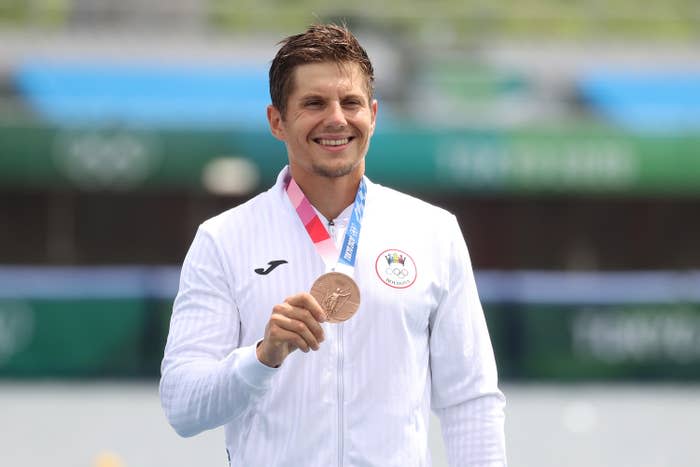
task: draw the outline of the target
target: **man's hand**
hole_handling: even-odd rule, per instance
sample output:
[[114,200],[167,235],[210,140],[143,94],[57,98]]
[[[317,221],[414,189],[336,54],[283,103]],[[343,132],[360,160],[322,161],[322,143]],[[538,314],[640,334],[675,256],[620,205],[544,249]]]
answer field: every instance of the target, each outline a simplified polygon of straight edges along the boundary
[[256,350],[257,357],[260,362],[271,367],[278,367],[289,354],[297,349],[307,352],[311,349],[318,350],[320,344],[324,339],[323,328],[318,324],[325,321],[326,315],[314,297],[305,292],[287,298],[281,303],[274,306],[271,316],[266,326],[264,338]]

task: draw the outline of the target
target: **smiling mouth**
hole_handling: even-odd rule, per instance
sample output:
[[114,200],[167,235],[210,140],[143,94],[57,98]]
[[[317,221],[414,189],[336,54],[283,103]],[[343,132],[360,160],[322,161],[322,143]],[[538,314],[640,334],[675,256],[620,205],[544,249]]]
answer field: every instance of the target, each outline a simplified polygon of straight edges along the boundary
[[346,137],[344,138],[333,139],[321,138],[315,138],[313,141],[320,145],[327,146],[341,146],[347,144],[355,138],[353,137]]

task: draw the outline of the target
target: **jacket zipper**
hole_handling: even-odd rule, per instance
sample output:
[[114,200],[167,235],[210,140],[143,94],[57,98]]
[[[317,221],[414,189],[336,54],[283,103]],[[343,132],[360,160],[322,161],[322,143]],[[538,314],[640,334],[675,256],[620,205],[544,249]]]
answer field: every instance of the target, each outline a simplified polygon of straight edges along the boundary
[[343,323],[338,323],[338,366],[337,370],[338,390],[338,467],[343,467],[344,434],[343,436],[343,422],[344,412],[343,408],[344,404],[343,371]]
[[[344,412],[343,408],[344,404],[343,377],[343,323],[337,323],[337,340],[338,344],[337,349],[338,353],[337,364],[337,380],[338,402],[338,467],[343,467],[343,461],[344,439],[343,432]],[[335,243],[336,239],[335,224],[331,218],[328,223],[329,232]]]

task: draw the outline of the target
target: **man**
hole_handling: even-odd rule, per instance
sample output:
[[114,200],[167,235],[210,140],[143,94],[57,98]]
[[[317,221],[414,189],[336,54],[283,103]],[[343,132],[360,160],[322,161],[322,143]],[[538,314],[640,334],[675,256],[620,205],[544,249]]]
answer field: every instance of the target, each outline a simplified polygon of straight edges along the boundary
[[498,389],[495,362],[466,247],[455,217],[427,203],[370,182],[364,175],[365,158],[376,123],[377,101],[373,99],[373,68],[363,48],[345,27],[320,24],[284,41],[270,68],[271,105],[267,111],[271,133],[286,144],[289,163],[270,190],[201,224],[185,260],[162,367],[161,400],[168,419],[178,433],[186,437],[223,425],[230,466],[399,466],[430,466],[427,436],[430,407],[439,415],[451,466],[505,466],[503,395]]

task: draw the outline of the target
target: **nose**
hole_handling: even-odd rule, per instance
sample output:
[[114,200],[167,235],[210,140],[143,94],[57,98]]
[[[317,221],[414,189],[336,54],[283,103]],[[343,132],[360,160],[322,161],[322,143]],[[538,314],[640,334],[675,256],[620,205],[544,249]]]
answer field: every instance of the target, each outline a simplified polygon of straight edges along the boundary
[[326,116],[326,126],[334,128],[343,128],[347,126],[347,122],[345,114],[342,105],[338,102],[332,102],[328,107],[328,112]]

